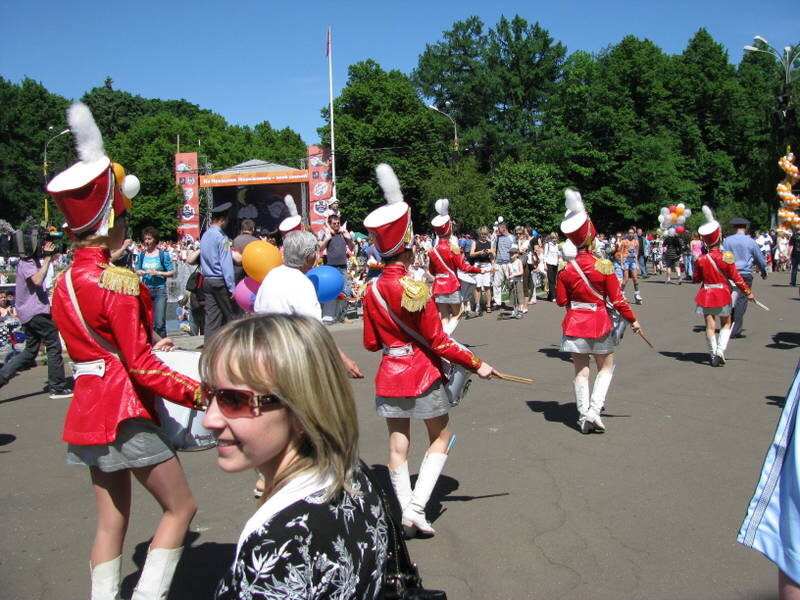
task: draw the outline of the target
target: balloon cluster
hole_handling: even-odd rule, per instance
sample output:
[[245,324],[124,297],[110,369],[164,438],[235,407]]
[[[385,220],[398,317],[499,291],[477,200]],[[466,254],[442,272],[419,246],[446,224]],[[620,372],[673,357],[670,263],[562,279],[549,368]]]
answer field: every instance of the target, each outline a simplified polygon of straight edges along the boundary
[[692,213],[691,209],[686,208],[685,204],[681,203],[680,204],[667,206],[661,208],[658,220],[662,233],[668,233],[671,235],[685,233],[685,223]]
[[792,194],[792,187],[800,178],[800,172],[798,168],[794,163],[795,157],[791,151],[787,151],[786,155],[780,158],[778,162],[779,166],[786,174],[784,179],[777,185],[776,190],[781,202],[781,206],[777,211],[779,223],[779,229],[787,231],[793,228],[800,228],[800,216],[796,211],[800,206],[800,196]]
[[[252,241],[246,246],[242,254],[242,267],[248,276],[239,282],[236,287],[233,296],[237,304],[246,312],[253,312],[255,302],[261,283],[269,272],[274,268],[284,263],[280,251],[273,245],[265,241]],[[320,302],[325,302],[335,299],[342,292],[345,283],[343,274],[337,269],[331,266],[319,266],[309,270],[306,274],[313,283]]]

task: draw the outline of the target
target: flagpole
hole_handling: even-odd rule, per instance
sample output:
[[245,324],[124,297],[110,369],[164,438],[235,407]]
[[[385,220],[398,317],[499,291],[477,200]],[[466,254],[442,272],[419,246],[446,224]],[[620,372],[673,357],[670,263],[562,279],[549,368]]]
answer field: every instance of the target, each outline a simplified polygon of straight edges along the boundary
[[329,89],[329,106],[330,128],[330,142],[331,154],[330,158],[331,164],[331,178],[332,190],[335,195],[336,178],[335,159],[334,117],[333,92],[332,67],[332,27],[328,26],[327,37],[326,52],[328,59]]

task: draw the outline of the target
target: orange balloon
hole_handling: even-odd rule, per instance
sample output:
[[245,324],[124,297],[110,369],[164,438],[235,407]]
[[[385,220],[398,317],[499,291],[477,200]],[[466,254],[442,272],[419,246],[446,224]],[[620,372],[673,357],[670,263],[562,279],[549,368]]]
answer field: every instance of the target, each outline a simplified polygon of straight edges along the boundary
[[679,206],[677,206],[675,211],[678,216],[680,216],[684,213],[685,209],[685,207]]
[[261,282],[269,271],[283,263],[282,257],[278,249],[273,245],[265,241],[258,240],[249,243],[245,248],[242,254],[242,267],[249,276],[258,282]]

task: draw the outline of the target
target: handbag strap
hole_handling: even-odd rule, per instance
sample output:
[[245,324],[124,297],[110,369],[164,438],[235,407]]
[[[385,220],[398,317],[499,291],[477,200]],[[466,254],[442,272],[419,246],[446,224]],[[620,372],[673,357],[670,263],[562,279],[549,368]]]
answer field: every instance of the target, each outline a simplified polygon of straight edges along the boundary
[[96,332],[88,326],[84,318],[75,293],[72,277],[71,266],[65,274],[65,278],[68,294],[80,322],[86,331],[96,344],[100,346],[104,350],[119,358],[121,358],[117,350]]

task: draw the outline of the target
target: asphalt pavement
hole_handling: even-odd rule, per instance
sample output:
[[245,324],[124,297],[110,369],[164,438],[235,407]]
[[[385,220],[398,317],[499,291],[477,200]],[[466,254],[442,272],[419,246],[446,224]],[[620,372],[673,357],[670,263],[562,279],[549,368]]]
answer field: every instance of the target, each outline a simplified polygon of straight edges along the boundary
[[[777,597],[775,567],[759,554],[736,544],[736,535],[755,485],[800,353],[797,289],[788,287],[788,275],[779,273],[754,284],[756,295],[773,310],[766,312],[751,305],[745,318],[745,338],[730,341],[726,367],[709,367],[700,317],[694,314],[695,285],[666,285],[655,277],[642,283],[645,304],[635,309],[655,350],[628,331],[616,355],[617,368],[603,416],[608,433],[581,435],[577,429],[569,358],[559,353],[561,308],[540,300],[522,320],[502,320],[496,312],[461,323],[455,337],[501,371],[535,379],[533,386],[476,378],[465,401],[450,413],[458,439],[428,509],[437,533],[435,538],[408,542],[426,585],[447,590],[450,600],[493,599],[764,599]],[[47,368],[38,366],[17,376],[0,393],[0,599],[53,600],[88,598],[89,583],[88,555],[94,528],[94,504],[87,470],[65,465],[61,428],[69,400],[50,400],[43,390]],[[175,600],[212,598],[216,581],[230,564],[240,530],[254,509],[252,472],[226,476],[216,466],[213,450],[179,454],[200,507],[169,598]],[[361,455],[388,485],[386,427],[373,411],[373,379],[380,357],[362,349],[360,322],[331,327],[337,343],[359,364],[368,378],[353,382],[361,430]],[[129,598],[161,509],[139,485],[134,485],[134,508],[123,557],[123,598]],[[423,424],[413,425],[411,471],[415,474],[426,446]],[[184,346],[198,346],[198,338],[182,338]]]

